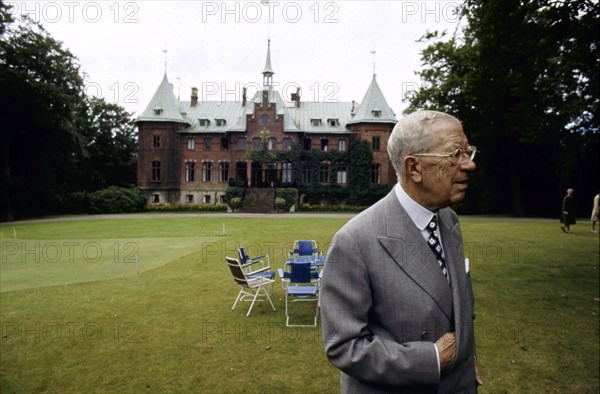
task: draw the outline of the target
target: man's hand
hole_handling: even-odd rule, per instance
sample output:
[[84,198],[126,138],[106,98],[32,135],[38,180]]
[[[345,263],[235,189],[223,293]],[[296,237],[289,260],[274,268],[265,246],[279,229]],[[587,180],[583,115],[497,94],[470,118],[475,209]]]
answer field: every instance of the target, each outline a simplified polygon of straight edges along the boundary
[[456,354],[456,334],[453,332],[449,332],[440,337],[435,343],[439,353],[441,371],[444,372],[454,365]]
[[477,362],[475,359],[475,373],[477,385],[483,385],[483,381],[477,364]]

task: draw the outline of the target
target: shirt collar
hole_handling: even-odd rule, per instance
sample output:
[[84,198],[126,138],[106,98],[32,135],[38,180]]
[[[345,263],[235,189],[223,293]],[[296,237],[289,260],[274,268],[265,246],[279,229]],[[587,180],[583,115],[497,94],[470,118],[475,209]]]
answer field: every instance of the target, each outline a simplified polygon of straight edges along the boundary
[[399,182],[395,186],[395,193],[400,203],[419,230],[423,231],[429,223],[435,214],[422,206],[413,200],[403,189]]

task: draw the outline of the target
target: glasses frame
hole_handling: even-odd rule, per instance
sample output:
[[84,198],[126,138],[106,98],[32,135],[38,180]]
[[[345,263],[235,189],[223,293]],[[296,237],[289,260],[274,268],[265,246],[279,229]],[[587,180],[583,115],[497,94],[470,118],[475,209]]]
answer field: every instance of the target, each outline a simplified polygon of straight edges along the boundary
[[413,154],[410,156],[421,157],[434,157],[451,158],[459,161],[464,155],[468,156],[470,161],[474,161],[477,152],[477,148],[472,145],[468,145],[466,149],[458,148],[451,153],[441,154],[443,153],[423,153]]

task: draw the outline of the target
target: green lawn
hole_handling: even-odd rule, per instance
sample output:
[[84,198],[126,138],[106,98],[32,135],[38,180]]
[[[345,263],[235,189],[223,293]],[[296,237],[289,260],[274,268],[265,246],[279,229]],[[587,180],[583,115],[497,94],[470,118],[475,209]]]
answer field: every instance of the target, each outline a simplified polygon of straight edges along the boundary
[[[332,218],[165,218],[158,215],[154,218],[74,221],[0,225],[1,243],[0,285],[0,315],[2,330],[0,353],[0,392],[41,392],[339,392],[339,375],[323,355],[321,334],[318,328],[284,328],[283,291],[277,282],[274,292],[275,312],[265,303],[256,307],[246,319],[247,303],[231,311],[237,290],[224,263],[224,255],[235,255],[237,246],[246,245],[250,255],[269,253],[273,267],[280,267],[294,239],[314,239],[325,249],[334,234],[348,219]],[[462,223],[466,254],[470,257],[477,312],[476,329],[480,365],[485,382],[482,393],[524,392],[598,393],[599,387],[599,238],[582,224],[573,227],[575,234],[562,234],[557,223],[464,219]]]

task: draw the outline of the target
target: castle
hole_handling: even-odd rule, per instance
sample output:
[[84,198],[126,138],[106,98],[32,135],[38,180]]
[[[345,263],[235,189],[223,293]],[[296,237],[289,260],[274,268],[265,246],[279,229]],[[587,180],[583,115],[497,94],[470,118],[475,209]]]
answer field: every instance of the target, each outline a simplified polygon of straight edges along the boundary
[[[397,120],[383,95],[374,75],[361,103],[301,101],[299,88],[288,100],[274,89],[269,40],[266,62],[263,72],[263,87],[251,98],[247,97],[245,88],[239,101],[198,101],[198,88],[192,88],[190,101],[181,101],[176,98],[166,74],[146,108],[136,121],[138,128],[138,187],[146,193],[149,204],[226,204],[225,191],[230,186],[253,188],[295,187],[299,184],[336,184],[344,186],[348,183],[349,160],[332,160],[294,162],[277,156],[280,152],[291,151],[294,147],[303,151],[348,152],[347,158],[352,158],[351,142],[357,139],[369,141],[372,154],[370,183],[394,185],[397,177],[387,155],[387,140]],[[251,152],[264,152],[262,156]]]

